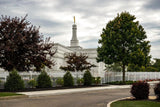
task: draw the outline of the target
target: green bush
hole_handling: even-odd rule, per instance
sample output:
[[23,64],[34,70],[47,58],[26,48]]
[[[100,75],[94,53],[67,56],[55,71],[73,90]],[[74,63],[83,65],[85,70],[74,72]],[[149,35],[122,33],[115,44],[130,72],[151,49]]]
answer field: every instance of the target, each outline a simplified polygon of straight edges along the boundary
[[78,78],[77,81],[78,86],[79,85],[83,85],[84,81],[83,78]]
[[68,71],[67,71],[63,78],[64,84],[64,86],[73,86],[74,84],[73,78],[70,72]]
[[42,71],[40,75],[38,76],[37,81],[37,87],[40,88],[48,88],[52,87],[52,83],[50,78],[45,71]]
[[93,77],[93,80],[92,80],[94,84],[98,85],[99,84],[101,83],[101,78],[99,77]]
[[64,83],[62,78],[57,78],[56,83],[58,86],[63,86]]
[[38,85],[37,84],[36,80],[32,79],[33,80],[29,80],[28,83],[28,84],[30,88],[34,88]]
[[84,81],[84,85],[86,86],[88,86],[92,85],[92,77],[91,73],[87,70],[87,72],[86,70],[83,77]]
[[11,72],[10,71],[8,78],[7,76],[7,80],[5,84],[4,85],[5,90],[10,91],[16,91],[24,89],[24,82],[21,77],[17,72],[15,69]]

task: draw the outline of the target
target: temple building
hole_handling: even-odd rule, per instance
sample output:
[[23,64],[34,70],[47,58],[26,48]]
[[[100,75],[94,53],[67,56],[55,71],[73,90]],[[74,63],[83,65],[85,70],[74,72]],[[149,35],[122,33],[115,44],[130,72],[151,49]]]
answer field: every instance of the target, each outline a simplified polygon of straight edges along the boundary
[[98,67],[95,67],[91,68],[92,75],[95,76],[99,76],[104,73],[105,65],[103,62],[97,63],[96,59],[97,55],[97,49],[95,48],[90,48],[86,49],[82,47],[79,45],[79,41],[77,37],[77,26],[75,22],[75,16],[74,18],[74,24],[72,26],[72,37],[70,42],[70,46],[65,46],[61,44],[57,43],[55,43],[54,48],[55,50],[56,48],[56,54],[54,56],[55,65],[52,69],[48,69],[46,70],[51,72],[51,71],[55,72],[53,71],[61,72],[60,66],[64,66],[68,64],[66,62],[65,55],[68,53],[83,53],[87,54],[88,58],[87,60],[92,64],[94,64]]

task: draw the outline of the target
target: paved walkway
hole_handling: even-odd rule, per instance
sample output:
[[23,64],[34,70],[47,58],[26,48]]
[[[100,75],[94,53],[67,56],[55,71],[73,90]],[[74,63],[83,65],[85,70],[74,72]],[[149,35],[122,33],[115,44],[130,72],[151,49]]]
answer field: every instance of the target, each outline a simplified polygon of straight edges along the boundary
[[[111,88],[109,89],[103,89],[90,91],[71,93],[64,94],[58,95],[54,95],[38,96],[26,98],[17,99],[5,100],[0,100],[0,107],[107,107],[107,103],[113,100],[125,97],[127,97],[131,96],[130,93],[130,88],[126,88],[114,87],[108,86]],[[116,89],[111,89],[113,88],[118,88]],[[79,90],[78,88],[77,90]]]
[[68,89],[54,90],[40,91],[25,92],[17,92],[20,94],[24,94],[29,96],[30,97],[41,96],[54,95],[58,95],[70,93],[76,93],[80,92],[93,91],[99,90],[112,89],[118,89],[129,88],[132,86],[128,85],[108,85],[110,86],[96,87],[82,88]]
[[[132,86],[130,85],[108,85],[110,86],[96,87],[82,88],[68,89],[53,90],[39,91],[25,92],[17,92],[20,94],[24,94],[29,96],[30,97],[41,96],[54,95],[58,95],[70,93],[76,93],[80,92],[93,91],[99,90],[110,89],[118,89],[129,88]],[[148,82],[151,86],[156,85],[154,84],[159,83],[159,81],[150,81],[152,82]]]

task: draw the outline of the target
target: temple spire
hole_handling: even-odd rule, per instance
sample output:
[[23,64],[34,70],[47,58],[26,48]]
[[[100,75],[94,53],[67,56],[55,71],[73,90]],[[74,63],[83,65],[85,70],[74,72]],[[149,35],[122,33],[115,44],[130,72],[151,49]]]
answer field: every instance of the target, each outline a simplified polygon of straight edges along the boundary
[[77,25],[75,23],[75,16],[73,17],[74,21],[74,24],[72,26],[72,38],[70,44],[71,47],[78,47],[79,46],[79,42],[77,38]]

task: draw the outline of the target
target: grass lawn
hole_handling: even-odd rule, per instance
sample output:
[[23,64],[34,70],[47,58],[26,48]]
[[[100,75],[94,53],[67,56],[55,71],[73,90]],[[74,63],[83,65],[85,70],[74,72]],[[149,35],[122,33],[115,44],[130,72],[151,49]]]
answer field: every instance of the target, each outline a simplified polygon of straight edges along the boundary
[[111,107],[160,107],[160,102],[148,101],[143,101],[145,100],[141,101],[118,101],[111,104]]
[[19,94],[8,92],[0,92],[0,97],[11,96],[21,95],[23,94]]

